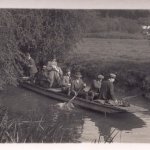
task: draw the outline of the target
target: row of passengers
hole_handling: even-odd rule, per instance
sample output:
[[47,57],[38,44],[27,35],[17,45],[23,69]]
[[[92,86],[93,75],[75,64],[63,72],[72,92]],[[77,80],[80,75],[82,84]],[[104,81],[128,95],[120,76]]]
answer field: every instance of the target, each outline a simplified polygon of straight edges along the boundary
[[[54,80],[56,84],[62,87],[63,92],[67,93],[69,95],[73,93],[74,94],[78,93],[79,96],[83,96],[86,98],[89,96],[87,95],[91,95],[91,99],[98,98],[106,100],[106,102],[111,99],[116,100],[114,92],[114,87],[113,82],[115,81],[116,75],[114,74],[110,74],[110,76],[108,80],[103,82],[102,81],[104,78],[105,77],[101,75],[100,74],[96,80],[93,80],[90,91],[88,93],[84,91],[84,89],[86,86],[86,85],[81,78],[82,76],[80,72],[78,72],[74,75],[75,79],[72,80],[71,78],[71,74],[70,70],[67,71],[65,76],[63,76],[63,73],[60,67],[57,66],[57,63],[55,59],[52,59],[54,60],[48,62],[47,66],[44,66],[42,70],[42,76],[38,78],[34,76],[36,75],[34,74],[38,75],[35,63],[33,59],[31,58],[30,54],[27,54],[28,61],[30,73],[30,77],[33,79],[34,77],[37,78],[37,83],[41,81],[44,82],[40,85],[44,85],[48,84],[49,87],[52,87],[54,84]],[[42,79],[43,77],[43,81]]]
[[[53,71],[48,71],[45,66],[42,71],[42,73],[38,73],[35,78],[36,78],[35,83],[39,85],[40,86],[47,88],[55,87],[53,88],[59,87],[59,88],[61,87],[63,93],[67,94],[68,96],[71,95],[76,95],[78,92],[78,96],[82,96],[82,97],[86,98],[86,93],[84,91],[84,87],[85,89],[86,85],[81,78],[81,74],[80,72],[76,72],[72,78],[70,69],[67,69],[65,74],[64,76],[60,76],[58,71],[57,71],[54,69],[51,70]],[[54,75],[53,81],[48,78],[51,77],[51,75]],[[39,75],[38,77],[37,79],[37,75]],[[53,83],[51,86],[52,81]]]
[[109,100],[113,100],[117,102],[117,100],[114,91],[114,87],[113,82],[115,81],[116,75],[111,73],[109,76],[108,80],[103,81],[104,77],[103,75],[99,75],[96,77],[98,78],[93,80],[89,91],[85,91],[84,88],[85,90],[86,85],[81,78],[82,76],[80,72],[77,72],[75,75],[75,79],[72,80],[72,82],[68,82],[71,80],[65,80],[71,77],[70,76],[71,72],[69,70],[66,75],[67,76],[64,76],[62,82],[65,89],[68,93],[70,92],[75,94],[78,93],[80,97],[81,96],[84,96],[87,100],[90,95],[90,100],[98,99],[102,99],[106,101],[104,102],[108,102]]
[[[68,95],[72,94],[76,94],[77,91],[79,92],[78,95],[85,95],[83,91],[83,90],[86,85],[81,78],[81,76],[80,72],[77,72],[74,76],[74,80],[71,79],[71,71],[69,70],[66,71],[66,75],[63,76],[63,72],[61,68],[57,65],[57,62],[55,58],[51,61],[48,61],[47,66],[43,66],[42,70],[38,71],[37,70],[34,60],[31,57],[29,53],[27,53],[28,69],[29,67],[30,77],[31,81],[35,80],[35,83],[41,86],[49,88],[54,87],[62,87],[62,90],[63,92],[68,94]],[[79,91],[77,90],[80,90],[80,93]]]
[[74,79],[71,78],[71,71],[69,70],[66,71],[66,75],[63,76],[63,72],[59,66],[58,67],[57,62],[55,58],[51,61],[48,61],[47,66],[43,66],[42,70],[38,71],[37,72],[36,66],[34,61],[31,57],[29,53],[27,55],[28,66],[30,74],[30,77],[31,81],[35,80],[35,83],[39,85],[47,88],[56,87],[61,87],[63,92],[69,95],[73,94],[74,96],[78,91],[78,95],[80,96],[84,96],[86,98],[87,94],[83,90],[86,85],[81,78],[81,74],[82,73],[78,72],[74,75]]

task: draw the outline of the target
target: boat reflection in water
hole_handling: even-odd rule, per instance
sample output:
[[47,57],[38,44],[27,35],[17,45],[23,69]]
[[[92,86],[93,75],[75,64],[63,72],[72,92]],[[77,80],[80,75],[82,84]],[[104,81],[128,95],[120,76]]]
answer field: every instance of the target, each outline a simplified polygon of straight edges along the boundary
[[[83,133],[81,137],[87,137],[91,135],[91,139],[85,139],[88,141],[99,143],[107,142],[111,143],[112,142],[121,142],[122,140],[122,132],[130,133],[132,129],[141,128],[145,126],[145,122],[135,115],[133,114],[128,113],[116,114],[105,116],[101,114],[99,114],[89,113],[87,117],[84,121],[84,127]],[[88,135],[86,135],[87,133],[88,130]]]
[[[95,113],[75,107],[72,111],[68,111],[62,110],[57,107],[58,102],[43,96],[27,90],[18,88],[10,88],[6,91],[3,91],[0,96],[0,103],[8,107],[9,113],[9,118],[15,118],[22,120],[30,120],[32,119],[37,120],[41,120],[45,122],[41,124],[43,128],[47,126],[51,127],[50,130],[52,129],[53,133],[52,139],[50,142],[59,142],[63,143],[76,142],[124,142],[123,136],[126,135],[129,141],[132,138],[134,142],[137,142],[133,139],[137,137],[135,134],[134,138],[131,134],[129,136],[124,133],[128,132],[134,133],[139,131],[144,134],[148,138],[146,139],[148,142],[149,134],[150,124],[136,114],[125,113],[108,115],[106,116],[100,113]],[[44,142],[49,142],[45,140]],[[142,115],[145,117],[145,114]],[[128,137],[130,136],[130,139]],[[140,137],[139,140],[140,142]]]

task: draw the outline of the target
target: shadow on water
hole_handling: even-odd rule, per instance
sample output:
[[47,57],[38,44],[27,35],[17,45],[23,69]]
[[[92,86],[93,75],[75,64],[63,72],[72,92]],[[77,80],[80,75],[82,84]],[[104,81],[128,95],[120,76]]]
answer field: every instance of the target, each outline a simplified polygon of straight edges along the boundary
[[[57,130],[53,130],[53,134],[54,134],[51,140],[50,141],[46,140],[43,142],[59,142],[63,143],[76,142],[82,142],[81,136],[84,130],[85,119],[88,118],[92,122],[93,122],[98,129],[99,134],[104,138],[104,142],[113,142],[115,134],[118,133],[115,131],[122,131],[127,130],[129,131],[136,128],[141,128],[145,126],[145,122],[134,114],[127,113],[108,115],[105,118],[104,114],[96,113],[94,113],[77,108],[73,109],[71,112],[58,109],[56,105],[59,102],[51,100],[48,98],[26,90],[17,88],[9,88],[9,89],[5,91],[0,94],[0,103],[8,107],[9,111],[10,119],[16,118],[16,119],[24,121],[26,120],[30,121],[34,121],[41,120],[41,117],[43,122],[41,125],[46,128],[48,126],[51,128],[56,129],[57,127]],[[35,141],[37,141],[36,137],[35,136]],[[92,126],[91,129],[92,131]]]
[[129,131],[136,128],[141,128],[145,126],[146,125],[144,121],[135,115],[130,113],[122,113],[118,114],[114,114],[110,115],[110,114],[105,117],[103,114],[99,114],[97,115],[91,114],[87,116],[92,119],[90,120],[94,122],[96,127],[98,128],[99,132],[99,136],[102,136],[103,138],[103,142],[110,142],[110,143],[114,141],[115,137],[118,134],[122,131],[126,130]]

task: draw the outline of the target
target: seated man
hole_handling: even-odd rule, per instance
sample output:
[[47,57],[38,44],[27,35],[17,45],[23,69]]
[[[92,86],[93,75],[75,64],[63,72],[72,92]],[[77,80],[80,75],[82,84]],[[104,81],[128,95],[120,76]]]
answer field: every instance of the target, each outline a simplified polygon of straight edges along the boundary
[[103,81],[101,87],[101,91],[99,95],[99,98],[106,101],[105,102],[105,103],[109,103],[109,100],[113,100],[117,103],[118,102],[115,96],[114,91],[114,85],[113,84],[116,78],[116,75],[111,73],[109,79],[105,81]]
[[68,69],[66,70],[66,74],[67,75],[63,76],[62,81],[62,91],[68,95],[69,96],[70,95],[71,81],[71,73],[70,69]]
[[36,73],[37,73],[37,67],[36,67],[34,59],[32,58],[31,57],[29,53],[26,54],[27,60],[27,64],[29,75],[30,81],[33,82],[34,82],[34,78]]
[[47,88],[48,88],[50,83],[49,83],[47,75],[47,71],[46,66],[43,66],[43,68],[39,70],[37,74],[35,76],[35,84],[36,84],[42,87]]
[[63,73],[60,67],[57,66],[57,62],[51,61],[52,62],[49,61],[47,66],[48,74],[48,79],[50,83],[50,88],[53,87],[57,87],[61,85],[61,80]]
[[100,90],[102,82],[102,81],[104,78],[104,76],[102,75],[98,75],[96,80],[95,78],[92,83],[91,88],[89,92],[89,95],[91,95],[91,100],[94,100],[96,97],[97,99],[100,93]]
[[75,95],[79,95],[77,96],[82,97],[88,99],[88,93],[84,91],[84,89],[86,86],[86,85],[81,78],[82,76],[80,72],[76,72],[75,76],[74,74],[75,78],[76,79],[72,80],[71,85],[71,94]]

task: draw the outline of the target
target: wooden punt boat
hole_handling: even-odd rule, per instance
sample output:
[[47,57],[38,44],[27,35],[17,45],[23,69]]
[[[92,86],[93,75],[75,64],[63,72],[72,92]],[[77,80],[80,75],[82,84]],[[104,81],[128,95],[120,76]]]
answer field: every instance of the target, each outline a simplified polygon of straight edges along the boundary
[[[82,108],[97,112],[106,113],[115,113],[132,112],[147,111],[146,109],[133,105],[129,104],[131,105],[128,107],[119,106],[115,105],[108,104],[104,104],[97,102],[87,100],[82,98],[76,97],[73,101],[73,103],[74,105],[82,107]],[[21,82],[20,84],[21,86],[22,87],[34,92],[41,94],[50,98],[56,100],[63,102],[67,102],[73,97],[70,97],[60,92],[57,92],[60,90],[52,88],[51,89],[47,89],[34,85],[30,83],[25,82]]]

